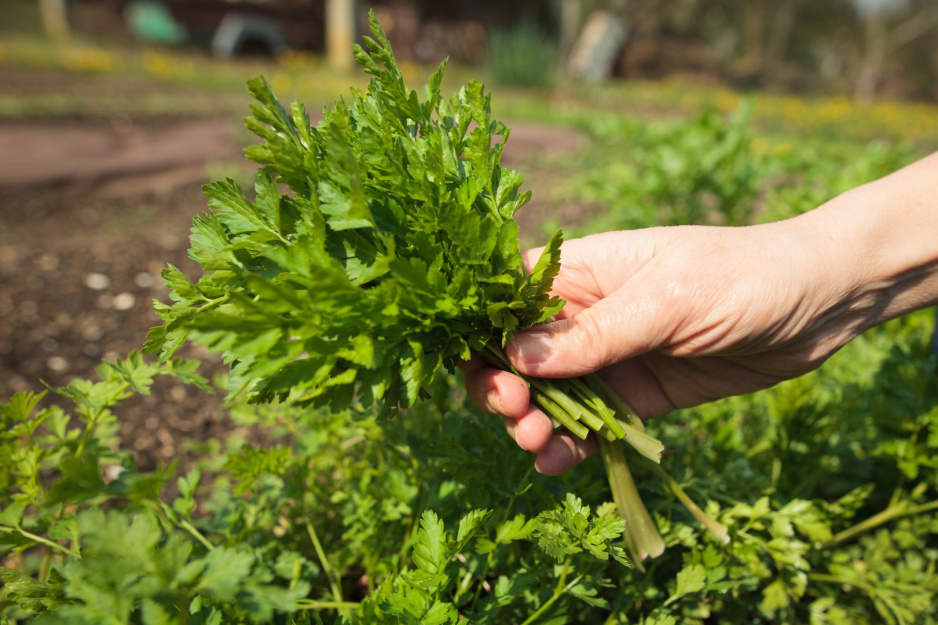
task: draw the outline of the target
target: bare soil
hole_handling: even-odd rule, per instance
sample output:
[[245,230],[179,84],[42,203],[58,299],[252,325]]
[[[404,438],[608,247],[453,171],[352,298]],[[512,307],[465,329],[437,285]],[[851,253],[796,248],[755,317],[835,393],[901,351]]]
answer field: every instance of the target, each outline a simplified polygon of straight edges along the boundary
[[[153,299],[167,300],[159,273],[170,262],[194,278],[200,269],[186,257],[191,218],[207,209],[200,187],[219,163],[236,168],[246,166],[242,153],[245,137],[238,121],[229,117],[133,120],[121,118],[0,121],[0,401],[6,401],[15,391],[43,391],[43,384],[64,385],[73,377],[90,377],[101,360],[122,357],[143,345],[147,330],[159,321],[151,308]],[[194,454],[186,441],[226,436],[234,426],[219,408],[220,399],[167,380],[156,385],[151,396],[129,401],[121,410],[121,435],[127,448],[133,450],[142,469],[179,458],[184,467]],[[506,153],[506,164],[529,173],[528,184],[538,198],[520,215],[522,230],[538,241],[538,223],[554,207],[548,199],[552,182],[550,172],[523,167],[545,154],[573,153],[584,139],[575,132],[554,128],[516,125]],[[209,375],[221,366],[217,358],[189,349],[185,355],[204,359],[203,374]]]

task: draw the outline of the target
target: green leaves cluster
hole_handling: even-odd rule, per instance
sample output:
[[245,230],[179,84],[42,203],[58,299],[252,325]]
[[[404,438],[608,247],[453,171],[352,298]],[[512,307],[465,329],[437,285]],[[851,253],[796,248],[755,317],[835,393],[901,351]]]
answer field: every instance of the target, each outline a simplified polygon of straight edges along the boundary
[[567,202],[598,203],[603,209],[584,222],[563,225],[569,237],[616,229],[693,224],[738,225],[774,221],[814,209],[840,193],[890,173],[912,161],[909,147],[878,143],[856,145],[820,137],[767,136],[753,121],[754,101],[743,101],[735,111],[725,113],[714,107],[705,107],[687,119],[646,122],[615,115],[597,115],[578,121],[592,138],[577,156],[578,165],[569,172],[558,192]]
[[[598,574],[610,554],[622,555],[615,542],[619,528],[608,515],[595,517],[574,497],[566,501],[563,528],[519,496],[534,487],[538,500],[552,509],[555,496],[542,485],[532,485],[524,453],[472,413],[449,419],[461,410],[448,385],[435,383],[436,399],[408,412],[409,428],[381,429],[375,416],[300,410],[293,406],[231,405],[232,418],[277,437],[292,436],[292,446],[261,449],[241,442],[205,441],[201,465],[175,480],[174,496],[167,493],[173,468],[141,474],[128,454],[105,437],[120,411],[119,401],[149,389],[154,375],[171,373],[168,365],[149,364],[135,354],[126,360],[101,365],[102,382],[76,380],[60,391],[79,414],[87,409],[82,403],[106,389],[113,391],[96,406],[97,421],[85,434],[66,407],[41,408],[40,397],[20,393],[0,409],[11,434],[3,437],[4,449],[18,462],[39,457],[38,464],[9,467],[2,496],[0,535],[0,617],[48,623],[141,623],[145,625],[195,623],[312,623],[311,615],[343,623],[463,623],[467,614],[478,623],[521,622],[546,604],[565,609],[578,601],[601,605],[590,567]],[[452,457],[480,457],[475,445],[485,445],[506,463],[477,482],[462,478],[466,466]],[[171,372],[204,387],[204,382],[188,373],[192,363],[173,360]],[[555,588],[551,583],[563,580],[557,559],[578,575]],[[62,460],[73,457],[83,439],[80,470]],[[545,551],[547,543],[564,545],[570,557]],[[62,441],[54,435],[60,421],[69,435]],[[487,499],[497,511],[473,506]],[[448,448],[453,454],[438,455],[436,446]]]
[[18,394],[0,408],[4,426],[0,449],[13,462],[2,465],[0,501],[0,622],[75,623],[374,623],[641,623],[872,624],[935,623],[938,579],[938,471],[933,462],[938,416],[930,315],[918,314],[891,323],[856,340],[818,372],[748,398],[732,398],[650,424],[676,444],[662,463],[728,532],[727,543],[703,529],[641,463],[635,466],[636,481],[669,549],[642,573],[625,563],[612,504],[584,505],[610,499],[599,458],[590,459],[570,475],[550,479],[532,473],[529,459],[489,417],[466,408],[446,377],[433,382],[432,399],[409,409],[398,427],[383,428],[375,413],[315,411],[288,405],[230,404],[232,419],[291,445],[260,448],[236,439],[200,442],[200,466],[177,478],[170,494],[171,468],[141,473],[113,436],[122,402],[136,389],[146,393],[154,376],[173,373],[201,384],[183,360],[168,366],[147,363],[137,356],[101,366],[102,381],[75,381],[61,391],[69,405],[44,407],[37,396]]
[[547,294],[559,267],[560,233],[553,238],[530,276],[522,269],[517,227],[512,216],[531,196],[521,190],[522,176],[499,165],[510,130],[492,118],[490,95],[474,80],[449,99],[439,94],[445,63],[430,77],[422,99],[406,86],[383,31],[372,15],[372,38],[367,38],[368,52],[356,46],[356,59],[373,78],[366,92],[353,91],[350,102],[339,100],[315,128],[301,103],[284,110],[262,77],[248,82],[255,101],[246,125],[264,141],[245,150],[248,157],[261,164],[251,201],[232,180],[211,183],[204,188],[213,212],[194,220],[191,255],[207,272],[194,284],[172,266],[163,273],[175,304],[156,307],[165,324],[152,330],[146,348],[166,360],[188,337],[223,353],[232,364],[232,391],[247,390],[257,402],[288,397],[302,404],[344,409],[355,397],[368,407],[383,400],[387,412],[414,404],[441,365],[451,366],[492,341],[502,343],[514,330],[547,320],[563,303]]

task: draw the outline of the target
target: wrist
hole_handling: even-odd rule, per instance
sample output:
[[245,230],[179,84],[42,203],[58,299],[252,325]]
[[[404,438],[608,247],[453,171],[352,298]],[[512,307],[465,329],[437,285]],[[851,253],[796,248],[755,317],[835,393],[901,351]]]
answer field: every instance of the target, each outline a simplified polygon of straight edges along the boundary
[[807,215],[813,223],[827,263],[818,270],[832,270],[835,286],[843,303],[857,318],[856,333],[925,306],[938,304],[938,153],[888,176],[845,193]]

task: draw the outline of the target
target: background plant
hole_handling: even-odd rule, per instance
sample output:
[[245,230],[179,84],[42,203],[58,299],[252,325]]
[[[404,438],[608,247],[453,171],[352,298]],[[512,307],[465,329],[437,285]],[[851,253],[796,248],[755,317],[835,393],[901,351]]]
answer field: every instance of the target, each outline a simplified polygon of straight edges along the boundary
[[687,119],[642,122],[607,114],[584,124],[593,139],[583,150],[567,181],[555,191],[555,198],[568,202],[599,204],[594,216],[567,224],[548,219],[544,228],[547,232],[561,225],[573,236],[609,230],[690,224],[742,225],[782,219],[814,209],[836,195],[892,172],[914,159],[913,151],[906,145],[883,142],[860,143],[797,139],[762,134],[752,121],[754,101],[743,101],[733,112],[725,114],[708,105]]
[[486,49],[486,62],[493,81],[497,84],[530,87],[551,87],[555,85],[558,76],[561,54],[555,38],[549,33],[545,32],[535,20],[523,19],[510,29],[492,32],[488,37]]

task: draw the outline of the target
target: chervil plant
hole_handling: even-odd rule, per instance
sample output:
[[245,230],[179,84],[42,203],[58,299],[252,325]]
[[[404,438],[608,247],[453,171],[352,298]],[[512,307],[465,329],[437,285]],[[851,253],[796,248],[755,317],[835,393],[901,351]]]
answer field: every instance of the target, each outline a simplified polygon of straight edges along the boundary
[[[516,330],[545,322],[565,304],[549,292],[559,269],[561,233],[552,236],[532,272],[524,269],[513,214],[529,200],[530,192],[521,192],[522,176],[499,165],[510,129],[492,119],[490,97],[475,80],[448,99],[440,95],[445,61],[430,78],[422,99],[406,86],[385,34],[372,13],[368,50],[355,46],[356,59],[372,79],[366,92],[353,91],[350,103],[340,99],[314,128],[301,103],[284,110],[262,77],[248,82],[255,100],[246,125],[264,141],[246,150],[247,157],[260,164],[252,202],[231,179],[204,187],[213,212],[195,220],[190,253],[206,272],[195,285],[173,266],[163,273],[176,304],[155,307],[165,323],[151,331],[146,349],[168,359],[187,338],[221,352],[231,365],[231,392],[244,392],[256,403],[288,399],[293,403],[342,410],[357,401],[367,408],[380,403],[386,416],[418,402],[441,365],[452,371],[455,364],[478,351],[500,368],[511,369],[501,347]],[[642,558],[659,555],[665,547],[634,486],[619,440],[624,440],[643,456],[658,463],[663,448],[621,400],[595,376],[561,381],[528,379],[534,400],[560,425],[581,438],[596,433],[626,528],[627,546],[640,567]],[[725,540],[725,530],[693,506],[694,513]]]

